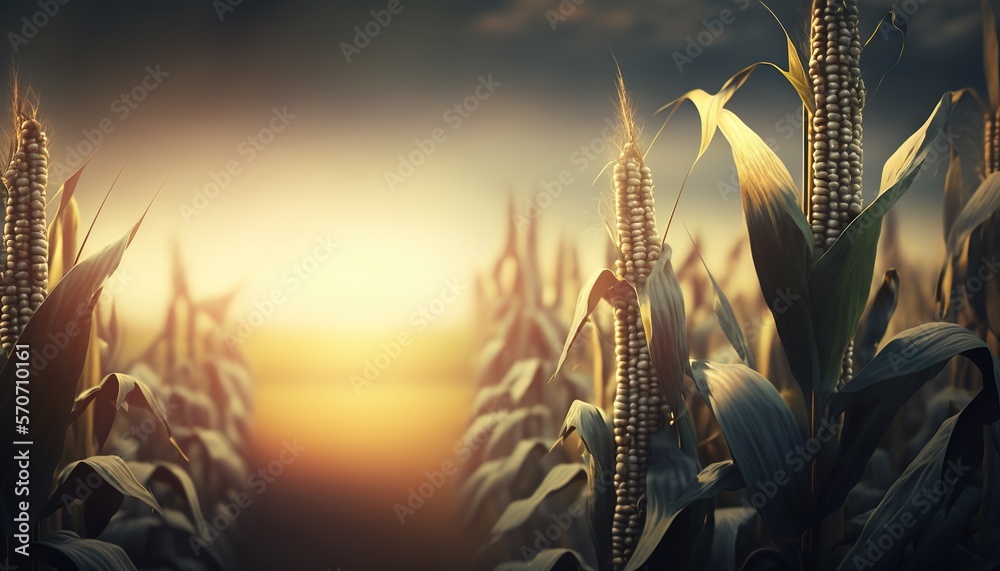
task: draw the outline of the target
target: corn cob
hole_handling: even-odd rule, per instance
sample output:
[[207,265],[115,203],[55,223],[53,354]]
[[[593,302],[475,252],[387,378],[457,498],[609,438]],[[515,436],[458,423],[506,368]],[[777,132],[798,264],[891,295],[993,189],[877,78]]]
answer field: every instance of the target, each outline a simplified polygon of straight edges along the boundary
[[[807,135],[810,200],[807,212],[817,252],[821,254],[834,243],[846,227],[862,210],[863,149],[862,144],[862,111],[865,101],[865,88],[859,64],[862,45],[859,27],[857,0],[814,0],[811,21],[811,48],[809,72],[814,94],[815,110],[808,124]],[[853,377],[853,340],[844,355],[839,385],[847,384]]]
[[984,168],[986,176],[996,172],[1000,171],[1000,108],[995,112],[988,113],[985,117],[984,128],[984,141],[985,155]]
[[[662,402],[658,378],[652,367],[635,292],[629,285],[622,283],[614,290],[612,298],[615,322],[616,368],[616,396],[614,404],[614,431],[617,448],[615,477],[616,505],[612,528],[612,562],[615,570],[622,570],[633,553],[642,531],[644,520],[642,501],[646,491],[646,476],[649,464],[650,439],[659,429],[663,414],[660,409]],[[636,131],[623,86],[621,92],[623,132],[622,150],[613,170],[619,255],[615,263],[617,276],[638,287],[645,283],[661,252],[655,229],[655,217],[650,169],[645,166],[636,138]]]
[[37,119],[19,113],[17,120],[18,131],[15,151],[4,177],[7,189],[4,241],[6,256],[3,272],[4,285],[2,315],[0,319],[0,343],[5,351],[9,353],[29,319],[45,298],[48,282],[48,246],[45,215],[48,152],[46,137]]
[[822,251],[833,243],[847,224],[862,211],[862,108],[864,104],[865,90],[859,65],[861,42],[858,25],[857,0],[815,0],[813,5],[809,72],[813,87],[815,106],[808,133],[811,156],[811,204],[810,219],[816,247]]

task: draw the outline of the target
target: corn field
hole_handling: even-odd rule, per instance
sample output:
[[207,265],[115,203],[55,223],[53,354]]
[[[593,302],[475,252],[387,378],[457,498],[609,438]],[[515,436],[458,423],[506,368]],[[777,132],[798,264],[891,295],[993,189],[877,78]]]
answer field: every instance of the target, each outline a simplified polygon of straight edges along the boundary
[[99,8],[60,0],[18,1],[2,9],[11,53],[3,137],[0,364],[4,396],[3,557],[0,570],[61,571],[459,569],[506,571],[711,571],[1000,570],[1000,28],[991,0],[937,1],[823,0],[620,3],[607,0],[325,3],[221,0],[197,6],[115,3]]
[[[788,39],[788,63],[774,66],[802,102],[803,185],[800,189],[781,159],[728,106],[760,63],[740,70],[716,93],[692,90],[663,108],[673,114],[683,102],[693,102],[702,124],[699,160],[719,132],[729,143],[737,170],[750,250],[762,297],[743,291],[731,302],[694,245],[692,258],[673,269],[667,233],[676,213],[670,212],[662,238],[657,237],[651,171],[657,153],[642,150],[634,103],[619,71],[617,152],[609,164],[614,219],[608,223],[614,269],[600,270],[583,285],[547,390],[556,392],[574,374],[592,371],[592,393],[569,406],[548,456],[510,455],[502,463],[521,462],[523,478],[500,493],[473,476],[466,481],[467,496],[493,495],[494,512],[468,512],[483,523],[479,568],[511,569],[987,569],[1000,562],[995,543],[998,348],[992,284],[971,302],[948,296],[954,285],[979,274],[997,237],[989,229],[997,214],[996,153],[997,42],[992,13],[984,2],[985,65],[990,101],[963,87],[944,95],[925,123],[888,159],[877,191],[864,183],[863,120],[870,94],[862,73],[863,36],[857,2],[813,1],[809,11],[808,49],[802,52]],[[916,178],[932,143],[956,126],[952,110],[967,101],[985,107],[981,156],[965,156],[953,145],[943,191],[946,256],[936,282],[937,301],[926,298],[934,266],[904,259],[891,208]],[[503,389],[496,381],[520,365],[485,361],[481,376],[495,379],[480,392]],[[548,524],[582,505],[585,520],[556,535]],[[771,314],[764,332],[750,339],[740,325],[760,313]],[[974,184],[963,185],[962,163],[982,165]],[[884,278],[872,288],[878,254]],[[536,404],[511,402],[511,414]],[[773,297],[773,292],[790,292],[791,304]],[[598,309],[607,300],[612,320]]]

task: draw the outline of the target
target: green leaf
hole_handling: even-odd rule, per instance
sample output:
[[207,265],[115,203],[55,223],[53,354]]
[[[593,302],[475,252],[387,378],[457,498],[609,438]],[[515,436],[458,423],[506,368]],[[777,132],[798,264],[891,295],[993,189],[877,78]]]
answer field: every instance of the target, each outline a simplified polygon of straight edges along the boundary
[[591,519],[591,538],[600,564],[610,563],[610,548],[611,526],[614,513],[615,497],[613,478],[615,467],[616,448],[613,431],[603,411],[588,403],[578,400],[572,403],[561,428],[557,445],[573,432],[578,434],[591,458],[591,462],[588,468],[588,503]]
[[94,420],[94,436],[99,449],[103,448],[119,410],[126,404],[147,410],[151,413],[160,427],[183,457],[187,458],[174,440],[165,414],[148,386],[132,376],[119,373],[113,373],[106,376],[98,385],[83,392],[76,399],[73,405],[70,421],[75,421],[91,403],[95,403]]
[[121,505],[125,497],[132,497],[141,501],[153,509],[163,512],[154,496],[137,479],[125,461],[117,456],[94,456],[71,464],[62,471],[59,484],[43,508],[40,517],[43,518],[62,508],[70,509],[75,500],[82,500],[84,508],[84,518],[88,537],[96,537],[102,532]]
[[570,325],[570,331],[558,361],[557,366],[551,378],[555,378],[567,358],[571,346],[582,330],[588,318],[608,291],[620,281],[610,269],[602,269],[594,274],[586,283],[580,293],[573,318]]
[[885,274],[881,285],[870,307],[860,340],[856,344],[854,352],[854,360],[855,370],[860,370],[872,360],[884,336],[897,306],[899,294],[899,278],[896,269],[890,269]]
[[957,148],[953,145],[950,149],[949,156],[949,164],[944,183],[944,197],[943,214],[944,234],[946,241],[951,233],[955,222],[962,210],[963,200],[963,187],[961,158]]
[[648,348],[653,367],[657,374],[664,399],[675,415],[679,415],[685,407],[681,391],[685,374],[689,367],[683,292],[671,265],[672,250],[665,244],[660,258],[653,267],[644,285],[636,289],[636,293]]
[[992,173],[983,181],[958,215],[948,235],[946,248],[949,255],[954,255],[970,234],[994,215],[1000,208],[1000,173]]
[[791,565],[797,565],[798,541],[815,511],[815,502],[810,492],[808,477],[808,464],[801,456],[804,445],[800,431],[791,412],[774,386],[761,375],[741,364],[726,365],[694,360],[692,367],[695,383],[702,398],[710,407],[718,421],[729,446],[733,458],[740,470],[752,500],[756,494],[771,496],[770,489],[776,492],[759,506],[754,502],[771,536]]
[[82,539],[72,531],[59,531],[34,544],[31,561],[47,563],[60,571],[138,571],[122,548],[116,545],[94,539]]
[[[662,438],[654,438],[653,445],[659,445],[652,455],[647,475],[647,488],[646,519],[642,534],[626,570],[638,570],[655,551],[679,514],[686,508],[699,501],[711,498],[725,490],[737,489],[743,486],[743,480],[739,470],[731,460],[712,464],[695,475],[696,467],[687,455],[681,452],[674,443],[673,449],[665,445]],[[669,430],[665,428],[660,432],[669,434]],[[678,494],[678,485],[682,486]]]
[[[218,430],[206,429],[198,427],[191,429],[179,427],[175,431],[176,439],[182,448],[191,451],[191,455],[195,460],[194,465],[211,466],[210,475],[225,485],[238,486],[246,482],[247,470],[242,456],[236,449],[233,442],[224,434]],[[203,463],[198,465],[199,457]]]
[[922,127],[909,137],[887,161],[883,170],[879,196],[854,219],[829,249],[813,265],[809,280],[809,288],[816,343],[822,350],[819,354],[819,376],[816,391],[825,395],[832,393],[841,375],[843,354],[850,340],[854,337],[862,314],[867,304],[874,272],[874,266],[883,218],[909,188],[937,138],[943,130],[957,95],[946,92]]
[[749,522],[753,521],[758,512],[752,508],[744,507],[723,508],[715,510],[715,524],[713,537],[712,556],[708,569],[737,569],[736,554],[736,545],[740,529]]
[[540,552],[528,562],[506,562],[497,566],[494,571],[593,571],[593,568],[587,565],[584,558],[580,553],[572,549],[547,549]]
[[525,396],[542,380],[541,376],[542,360],[537,358],[521,359],[515,362],[500,381],[495,385],[483,387],[476,396],[473,406],[473,415],[478,416],[486,413],[491,410],[508,409],[514,409],[525,405]]
[[548,408],[542,405],[537,405],[530,407],[518,408],[503,417],[503,420],[490,429],[489,437],[483,449],[482,460],[491,460],[508,455],[512,452],[518,443],[524,439],[542,432],[542,427],[550,425],[549,420],[551,414]]
[[711,272],[699,250],[698,255],[713,286],[714,294],[713,311],[724,333],[744,364],[752,369],[757,370],[749,344],[726,296]]
[[[116,271],[124,253],[141,225],[141,219],[124,236],[69,270],[53,289],[31,318],[16,343],[30,347],[29,383],[32,396],[30,433],[25,438],[33,441],[30,489],[31,497],[48,497],[56,468],[61,458],[77,383],[82,373],[89,345],[92,316],[103,284]],[[0,383],[4,388],[3,402],[0,406],[0,417],[11,419],[15,417],[16,363],[19,359],[15,358],[6,362],[0,374]],[[16,463],[8,462],[3,479],[4,490],[13,490],[17,472]],[[0,453],[6,458],[14,458],[16,447],[6,438],[0,446]],[[11,514],[14,498],[7,492],[3,493],[5,513]],[[43,503],[31,502],[30,516],[36,522]],[[47,349],[55,349],[57,354],[53,359],[43,355]],[[9,531],[11,525],[4,519],[3,527]]]
[[818,355],[810,306],[810,294],[808,286],[808,263],[813,256],[813,236],[798,202],[799,193],[789,173],[774,152],[748,127],[735,115],[726,110],[722,115],[720,126],[730,143],[740,182],[742,200],[752,255],[762,294],[772,314],[793,375],[807,401],[813,390],[813,379],[818,366]]
[[535,438],[519,442],[513,453],[508,457],[483,463],[465,482],[459,492],[461,504],[467,507],[465,522],[469,524],[478,518],[486,503],[502,491],[510,491],[515,483],[527,480],[525,471],[532,468],[539,470],[538,463],[544,457],[548,450],[543,439]]
[[[975,459],[960,456],[955,460],[946,461],[947,451],[953,439],[965,440],[978,438],[979,452],[971,455],[981,460],[982,430],[976,423],[961,423],[959,414],[946,421],[919,454],[889,489],[883,499],[867,520],[858,539],[850,549],[838,568],[839,571],[853,569],[892,570],[902,552],[945,504],[945,495],[960,492],[963,484],[976,468]],[[891,529],[893,542],[879,541]]]
[[[196,488],[189,474],[175,464],[163,462],[152,463],[142,462],[132,462],[128,464],[138,481],[148,486],[153,483],[162,483],[174,490],[182,498],[181,507],[194,525],[194,529],[199,536],[206,537],[208,528],[200,504]],[[166,502],[160,499],[161,504]]]
[[952,551],[956,545],[960,544],[972,518],[979,509],[983,498],[982,490],[974,487],[968,487],[963,491],[954,508],[947,513],[943,510],[937,510],[923,531],[914,543],[915,547],[914,553],[906,558],[906,569],[914,571],[933,571],[947,568],[951,560]]
[[490,544],[503,535],[524,525],[535,513],[538,507],[549,497],[586,478],[586,474],[581,464],[557,464],[547,473],[545,478],[530,497],[519,499],[509,504],[492,529]]
[[900,408],[926,383],[936,377],[953,357],[961,355],[971,360],[982,373],[984,381],[983,400],[1000,409],[997,397],[1000,380],[1000,365],[985,344],[969,330],[955,324],[934,322],[922,325],[902,332],[892,339],[856,377],[839,391],[832,400],[828,416],[831,420],[844,413],[839,447],[822,497],[829,498],[825,511],[830,512],[841,504],[849,492],[860,480],[869,459]]

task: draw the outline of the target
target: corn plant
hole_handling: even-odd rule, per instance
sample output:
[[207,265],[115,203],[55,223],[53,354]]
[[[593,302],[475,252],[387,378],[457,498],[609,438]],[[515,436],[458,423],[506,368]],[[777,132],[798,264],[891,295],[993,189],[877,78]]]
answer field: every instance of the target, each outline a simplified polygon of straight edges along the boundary
[[[671,446],[651,447],[645,497],[635,505],[643,530],[631,551],[629,518],[613,519],[611,553],[604,553],[606,521],[599,515],[609,502],[592,484],[590,492],[595,558],[563,550],[537,556],[532,568],[545,569],[570,561],[600,569],[657,567],[655,555],[670,550],[673,564],[689,568],[701,534],[711,533],[713,549],[729,550],[734,528],[725,511],[706,509],[704,502],[731,488],[746,490],[744,517],[759,518],[766,531],[766,546],[743,562],[745,569],[892,569],[902,563],[909,567],[963,556],[945,538],[964,537],[972,514],[991,505],[979,475],[987,447],[983,430],[1000,420],[1000,364],[985,342],[963,327],[934,321],[901,332],[887,342],[881,342],[897,300],[898,274],[888,271],[859,336],[860,319],[866,313],[883,219],[917,177],[935,139],[943,132],[959,93],[945,93],[926,122],[886,161],[877,195],[865,206],[862,200],[862,113],[867,100],[859,66],[862,51],[856,2],[814,2],[811,7],[810,57],[805,67],[795,45],[788,39],[788,69],[777,67],[801,98],[806,119],[804,181],[801,191],[774,152],[725,105],[760,63],[742,70],[713,95],[696,89],[674,102],[692,101],[703,120],[699,159],[720,130],[729,143],[737,167],[749,241],[758,281],[797,387],[797,398],[787,399],[753,365],[745,338],[715,279],[718,319],[743,362],[731,365],[699,360],[679,364],[663,355],[683,356],[683,304],[676,295],[649,296],[658,268],[669,268],[669,255],[654,267],[645,288],[634,286],[651,357],[664,400],[675,416],[657,434],[684,429],[688,408],[676,400],[685,372],[716,417],[733,459],[688,474],[684,461],[684,436],[674,435]],[[887,485],[873,509],[846,520],[845,501],[860,483],[897,411],[956,356],[967,357],[982,373],[983,387],[956,413],[943,420],[904,471]],[[632,440],[611,441],[604,435],[606,420],[601,411],[578,402],[567,416],[563,436],[576,429],[585,444],[593,472],[614,462],[616,475],[639,465],[638,456],[612,459],[615,448]],[[591,309],[623,281],[607,269],[590,280],[581,295],[569,342]],[[935,502],[914,502],[925,491],[948,483]],[[851,349],[856,339],[865,356],[855,366]],[[897,530],[889,546],[879,541],[886,527]],[[685,538],[688,551],[677,549],[676,537]],[[621,414],[627,431],[634,417]],[[543,496],[563,479],[537,492]],[[628,483],[618,477],[615,490]],[[731,557],[720,568],[734,567]],[[670,465],[669,477],[658,471]]]
[[[125,404],[150,411],[167,440],[172,440],[165,414],[147,386],[130,376],[113,374],[94,380],[89,365],[96,366],[92,316],[104,283],[112,276],[141,224],[142,218],[124,236],[79,263],[72,195],[83,168],[64,182],[51,229],[46,226],[46,138],[33,106],[16,104],[11,162],[3,183],[8,208],[3,232],[6,251],[1,275],[4,283],[3,334],[4,353],[0,356],[0,380],[5,390],[0,406],[6,419],[22,417],[26,397],[30,402],[30,421],[20,438],[5,440],[1,447],[7,458],[30,458],[30,467],[10,461],[3,473],[4,565],[47,565],[57,569],[136,569],[120,546],[97,539],[127,497],[160,511],[160,504],[121,457],[113,455],[88,455],[65,458],[75,443],[87,443],[82,448],[99,450],[107,439],[113,418]],[[83,517],[49,518],[81,504]],[[76,422],[92,407],[98,410],[93,424]],[[97,481],[95,486],[81,487],[80,481]],[[31,440],[28,450],[20,441]],[[65,340],[55,348],[53,339]],[[72,430],[85,431],[71,437]]]
[[[906,509],[912,494],[943,477],[947,462],[959,459],[978,467],[982,461],[982,427],[996,421],[998,363],[986,345],[967,330],[942,323],[931,323],[897,334],[853,379],[846,358],[867,302],[882,219],[911,184],[936,137],[941,133],[957,94],[945,94],[926,123],[900,147],[884,167],[878,198],[862,208],[860,124],[865,88],[859,79],[856,2],[812,4],[812,52],[807,69],[789,39],[789,70],[781,70],[802,99],[807,118],[805,188],[801,193],[773,152],[724,105],[748,77],[754,65],[738,74],[715,96],[696,89],[681,99],[692,101],[703,116],[703,150],[718,129],[729,140],[737,166],[751,249],[761,290],[767,300],[807,414],[807,426],[801,426],[768,381],[746,365],[722,366],[700,361],[692,364],[696,386],[717,417],[749,492],[771,488],[778,471],[783,475],[775,496],[757,508],[777,549],[756,556],[755,565],[770,560],[792,569],[848,568],[859,563],[889,569],[901,558],[903,547],[922,533],[937,510],[930,510],[875,562],[864,558],[880,530]],[[866,518],[857,537],[844,537],[841,506],[858,481],[897,409],[959,353],[971,359],[984,374],[984,388],[961,413],[948,419]],[[791,472],[785,453],[805,444],[817,449]],[[948,507],[967,490],[968,476],[949,490]],[[748,441],[746,432],[762,433],[768,437],[767,445]],[[775,293],[787,292],[793,304],[776,304]],[[836,546],[853,539],[848,549]]]
[[[489,536],[479,555],[479,561],[502,560],[507,545],[491,532],[508,506],[528,498],[551,470],[562,464],[569,464],[569,457],[560,450],[547,454],[559,426],[551,411],[564,410],[576,399],[584,397],[592,387],[586,375],[574,372],[546,387],[545,382],[559,355],[566,319],[562,311],[565,290],[577,281],[574,249],[560,244],[554,275],[544,276],[537,263],[537,220],[528,220],[519,230],[515,222],[514,203],[511,199],[508,221],[508,238],[505,249],[489,274],[479,279],[477,303],[483,313],[492,316],[494,325],[481,332],[483,346],[477,379],[480,386],[463,442],[472,442],[482,438],[482,445],[469,448],[469,457],[462,462],[460,498],[462,520],[478,539]],[[551,279],[552,292],[546,296],[545,279]],[[561,468],[569,473],[575,467],[568,465]]]
[[[614,314],[615,372],[613,415],[585,401],[574,401],[560,431],[560,443],[576,432],[583,444],[585,469],[565,464],[556,466],[528,499],[509,506],[493,530],[494,536],[502,536],[531,520],[534,514],[566,492],[574,499],[579,478],[585,474],[590,537],[566,542],[570,547],[552,548],[533,555],[528,565],[506,564],[502,568],[545,568],[570,562],[584,568],[623,570],[654,560],[700,565],[708,559],[709,535],[703,532],[708,512],[705,502],[689,501],[697,505],[675,527],[669,552],[654,549],[665,532],[664,516],[672,522],[678,514],[664,515],[680,497],[683,487],[694,482],[700,466],[697,441],[681,388],[687,369],[687,355],[683,293],[671,266],[670,251],[656,233],[651,171],[641,150],[637,120],[620,73],[618,80],[620,127],[618,156],[612,171],[616,230],[611,232],[616,252],[614,270],[602,269],[584,284],[553,379],[557,378],[585,324],[602,299],[607,300]],[[722,470],[732,474],[727,466],[717,466]]]

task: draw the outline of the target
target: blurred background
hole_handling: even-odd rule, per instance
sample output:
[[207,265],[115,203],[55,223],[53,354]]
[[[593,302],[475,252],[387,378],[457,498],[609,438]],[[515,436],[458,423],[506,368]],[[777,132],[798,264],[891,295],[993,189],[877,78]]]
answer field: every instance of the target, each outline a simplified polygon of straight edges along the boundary
[[[477,549],[455,521],[457,478],[448,476],[413,514],[398,508],[448,462],[462,463],[462,442],[475,393],[476,333],[488,317],[476,312],[475,276],[490,268],[504,247],[509,224],[535,224],[542,244],[573,243],[586,274],[604,261],[607,238],[601,221],[610,188],[601,172],[611,155],[615,59],[630,86],[649,144],[664,118],[656,109],[698,86],[714,93],[731,74],[758,60],[784,62],[785,46],[779,25],[762,6],[749,0],[657,1],[556,0],[303,2],[262,0],[106,1],[97,6],[76,0],[14,1],[0,7],[6,66],[37,92],[50,141],[52,189],[89,159],[77,192],[84,226],[94,219],[104,195],[118,177],[84,251],[89,253],[126,232],[163,185],[110,290],[125,330],[125,353],[138,354],[158,335],[172,301],[177,266],[197,300],[228,296],[224,336],[244,354],[255,384],[244,471],[247,477],[273,462],[292,441],[304,449],[247,508],[232,539],[255,568],[323,569],[458,568]],[[911,2],[896,9],[908,17],[905,49],[902,35],[879,24],[891,2],[863,1],[862,21],[873,36],[865,53],[867,182],[873,190],[881,162],[925,119],[943,91],[981,84],[979,2]],[[728,148],[719,141],[694,170],[678,209],[678,220],[698,237],[709,266],[727,272],[731,250],[746,236]],[[775,148],[795,176],[801,160],[799,102],[771,70],[760,69],[731,106]],[[897,233],[914,261],[941,259],[940,187],[948,161],[944,151],[898,207]],[[696,150],[697,116],[686,107],[649,150],[662,215],[668,212]],[[803,3],[784,1],[771,6],[798,42],[804,35]],[[679,223],[668,237],[679,259],[692,249]],[[539,249],[539,266],[546,272],[555,265],[556,249]],[[974,135],[956,144],[979,145]]]

